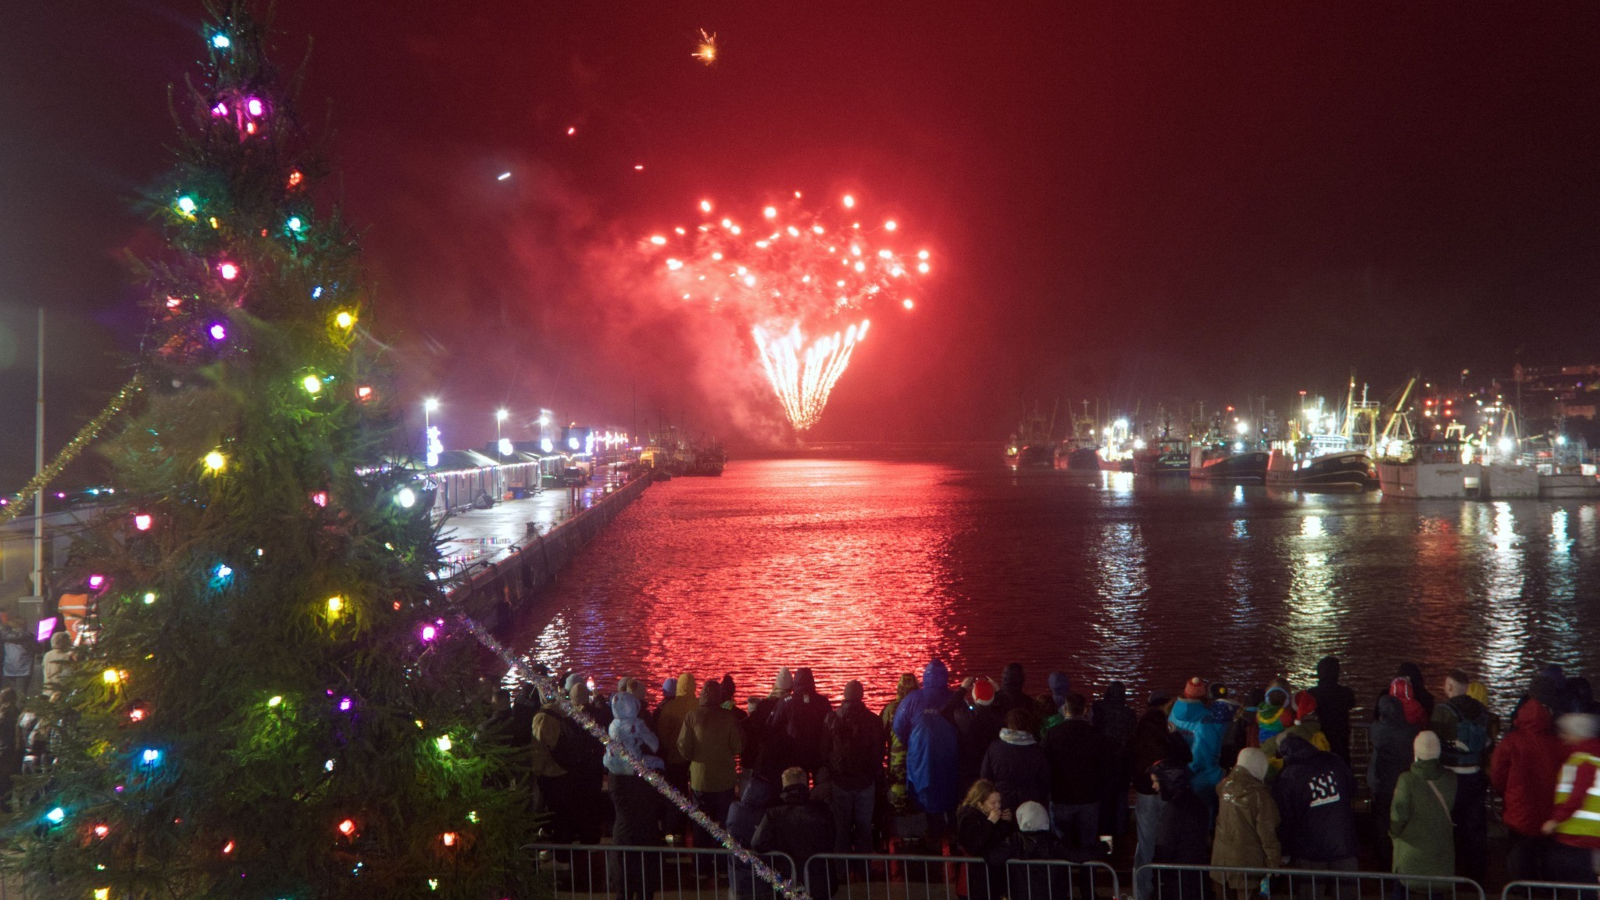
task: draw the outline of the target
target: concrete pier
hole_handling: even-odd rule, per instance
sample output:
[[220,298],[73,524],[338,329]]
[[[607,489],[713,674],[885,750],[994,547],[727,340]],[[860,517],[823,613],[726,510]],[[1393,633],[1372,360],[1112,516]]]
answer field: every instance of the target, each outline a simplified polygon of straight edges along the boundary
[[452,597],[464,600],[465,611],[487,628],[494,629],[505,623],[531,597],[554,580],[574,556],[649,486],[650,478],[642,476],[608,492],[598,485],[589,485],[574,491],[552,488],[535,497],[503,502],[490,509],[453,516],[445,526],[443,547],[454,571],[442,573]]

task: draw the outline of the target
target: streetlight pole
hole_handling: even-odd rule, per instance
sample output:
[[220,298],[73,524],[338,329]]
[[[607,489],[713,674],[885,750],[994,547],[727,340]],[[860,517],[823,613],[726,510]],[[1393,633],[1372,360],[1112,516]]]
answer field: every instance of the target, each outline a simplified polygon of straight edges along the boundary
[[431,413],[438,409],[439,403],[438,398],[425,398],[424,403],[425,429],[424,440],[424,452],[425,460],[430,455],[433,432],[431,426]]

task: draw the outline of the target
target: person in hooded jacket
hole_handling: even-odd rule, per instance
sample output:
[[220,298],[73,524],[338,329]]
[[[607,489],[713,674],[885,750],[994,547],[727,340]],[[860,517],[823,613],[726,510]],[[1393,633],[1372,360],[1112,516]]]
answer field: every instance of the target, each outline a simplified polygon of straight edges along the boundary
[[1208,702],[1209,691],[1206,682],[1195,676],[1186,683],[1181,697],[1176,700],[1169,714],[1169,721],[1189,744],[1191,757],[1192,789],[1210,809],[1216,803],[1215,788],[1223,776],[1220,761],[1221,744],[1227,725],[1212,721]]
[[[689,782],[697,807],[719,825],[725,823],[728,809],[733,800],[737,779],[737,756],[743,745],[737,719],[721,705],[721,681],[713,680],[705,684],[700,697],[700,705],[684,719],[678,739],[678,751],[689,764]],[[718,842],[697,825],[694,832],[696,847],[718,847]]]
[[1273,683],[1265,690],[1262,700],[1257,706],[1255,721],[1257,745],[1264,745],[1285,731],[1294,724],[1294,712],[1291,693],[1287,686],[1279,683]]
[[[571,718],[558,702],[551,700],[535,716],[532,725],[534,740],[542,752],[535,754],[540,791],[551,814],[550,828],[554,842],[598,843],[603,833],[604,746]],[[588,705],[589,695],[586,685],[578,681],[568,691],[568,706],[581,709]]]
[[885,706],[880,715],[889,740],[888,771],[888,785],[887,794],[890,807],[894,812],[901,813],[909,811],[913,806],[907,783],[907,745],[893,730],[892,726],[899,707],[907,696],[918,690],[918,683],[915,676],[910,673],[903,673],[899,678],[896,689],[896,698]]
[[[1136,832],[1136,843],[1133,863],[1136,870],[1152,862],[1164,802],[1157,787],[1150,778],[1150,769],[1163,760],[1182,760],[1186,766],[1189,760],[1188,745],[1172,731],[1167,719],[1167,707],[1171,698],[1163,691],[1156,691],[1148,698],[1146,711],[1140,720],[1130,744],[1128,757],[1120,762],[1129,769],[1136,794],[1134,815]],[[1134,894],[1138,900],[1151,900],[1155,897],[1153,873],[1149,870],[1137,871]]]
[[673,785],[683,788],[688,786],[688,762],[678,749],[678,741],[684,720],[700,705],[693,673],[685,671],[676,680],[673,696],[665,700],[658,709],[654,729],[663,745],[663,754],[666,764],[666,777]]
[[923,710],[928,709],[943,715],[956,699],[958,695],[950,688],[948,668],[936,658],[925,667],[922,682],[922,687],[907,694],[898,705],[892,720],[892,733],[909,746],[912,728],[919,721]]
[[789,696],[779,701],[765,730],[766,738],[786,747],[787,753],[783,760],[785,767],[799,766],[813,776],[824,766],[827,749],[826,719],[832,708],[831,702],[817,691],[811,668],[801,667],[795,671],[793,690]]
[[995,694],[994,706],[1001,717],[1014,708],[1032,708],[1033,700],[1025,691],[1025,674],[1023,666],[1017,662],[1010,662],[1003,668],[999,687]]
[[[1210,866],[1257,869],[1277,869],[1282,855],[1278,835],[1279,816],[1276,804],[1264,780],[1268,769],[1268,757],[1258,748],[1245,748],[1239,752],[1236,765],[1218,786],[1219,808]],[[1214,873],[1210,876],[1220,887],[1236,892],[1240,900],[1249,900],[1257,887],[1258,878],[1241,873]]]
[[1128,825],[1130,775],[1126,766],[1119,764],[1125,759],[1139,720],[1138,714],[1126,700],[1126,687],[1122,681],[1111,681],[1104,690],[1101,698],[1091,703],[1091,724],[1099,738],[1103,761],[1103,778],[1099,814],[1099,834],[1107,834],[1117,838],[1124,834]]
[[[1441,741],[1432,731],[1419,732],[1414,743],[1414,762],[1411,768],[1400,776],[1390,812],[1390,833],[1394,847],[1393,872],[1403,875],[1450,877],[1456,873],[1452,813],[1456,800],[1457,776],[1440,764]],[[1406,882],[1410,890],[1428,891],[1429,882]]]
[[[1426,727],[1435,705],[1435,699],[1425,686],[1420,667],[1412,662],[1403,662],[1397,667],[1396,676],[1384,694],[1395,695],[1397,688],[1396,682],[1403,679],[1408,685],[1407,695],[1401,703],[1407,707],[1407,719],[1420,727]],[[1420,712],[1413,712],[1409,706],[1414,701],[1420,709]]]
[[980,767],[980,778],[993,782],[1001,792],[1003,807],[1015,810],[1024,802],[1032,801],[1043,804],[1050,802],[1051,782],[1051,767],[1044,750],[1035,737],[1036,720],[1026,709],[1015,709],[1007,714],[1006,725],[987,750]]
[[[1192,788],[1192,770],[1190,766],[1174,760],[1163,760],[1151,768],[1148,777],[1164,800],[1154,845],[1152,862],[1159,865],[1206,866],[1211,858],[1209,831],[1211,815],[1209,808]],[[1205,897],[1205,876],[1198,870],[1179,871],[1161,870],[1156,875],[1157,895],[1165,900],[1201,898]]]
[[828,736],[827,770],[831,787],[830,804],[833,812],[835,833],[835,852],[871,853],[872,848],[872,826],[877,786],[882,776],[885,742],[885,730],[880,718],[863,704],[863,687],[859,681],[853,680],[846,684],[841,705],[829,714],[825,723]]
[[1307,690],[1294,694],[1294,722],[1283,731],[1262,743],[1260,748],[1268,756],[1270,765],[1269,778],[1275,777],[1282,764],[1279,748],[1283,740],[1291,736],[1297,736],[1321,750],[1331,751],[1331,744],[1322,729],[1315,698]]
[[766,696],[756,703],[746,720],[744,737],[746,758],[753,760],[753,777],[759,780],[770,793],[768,799],[775,800],[780,787],[781,774],[785,767],[784,760],[787,756],[786,741],[781,739],[767,740],[768,726],[779,703],[792,693],[794,680],[788,667],[781,667],[776,675],[773,687]]
[[1317,683],[1307,691],[1315,699],[1317,712],[1323,732],[1326,736],[1332,752],[1350,765],[1350,713],[1356,702],[1354,692],[1348,687],[1340,683],[1341,665],[1338,657],[1330,655],[1319,660],[1316,667]]
[[1101,738],[1087,718],[1087,702],[1081,694],[1071,693],[1062,709],[1062,722],[1045,734],[1043,753],[1048,762],[1048,785],[1049,807],[1056,832],[1070,848],[1087,849],[1099,844],[1100,801],[1104,793],[1109,756]]
[[965,696],[966,702],[957,702],[952,709],[952,719],[957,729],[959,742],[959,778],[961,784],[970,784],[979,777],[980,766],[990,744],[998,738],[1000,731],[1005,725],[1005,713],[998,709],[994,685],[988,678],[977,678]]
[[1414,740],[1421,729],[1408,721],[1400,699],[1392,694],[1385,694],[1378,698],[1377,719],[1370,728],[1371,753],[1367,775],[1367,784],[1371,793],[1372,837],[1379,861],[1387,865],[1392,856],[1392,848],[1389,836],[1390,806],[1401,774],[1410,769],[1414,758]]
[[1457,776],[1454,815],[1455,858],[1462,876],[1481,883],[1486,880],[1488,852],[1487,818],[1488,778],[1483,768],[1488,747],[1489,717],[1485,707],[1467,694],[1471,678],[1460,670],[1451,670],[1444,682],[1445,701],[1435,705],[1431,718],[1431,728],[1438,736],[1442,746],[1441,764]]
[[[1353,808],[1355,784],[1349,768],[1333,753],[1319,750],[1301,737],[1289,736],[1280,745],[1284,766],[1272,787],[1281,820],[1280,842],[1292,868],[1356,871],[1358,851],[1356,824]],[[1302,886],[1304,896],[1310,896],[1311,886],[1308,878]]]
[[1508,830],[1509,844],[1506,861],[1507,875],[1511,881],[1547,881],[1543,863],[1547,841],[1540,828],[1551,816],[1561,767],[1569,753],[1555,733],[1550,710],[1537,700],[1528,700],[1518,711],[1511,730],[1500,742],[1491,758],[1490,779],[1493,789],[1503,797],[1503,821]]
[[1058,671],[1051,673],[1047,679],[1049,694],[1041,697],[1036,709],[1043,722],[1040,730],[1041,736],[1061,722],[1063,717],[1060,711],[1071,691],[1071,679],[1066,673]]
[[1072,874],[1066,867],[1026,864],[1035,861],[1063,861],[1079,863],[1104,860],[1103,845],[1080,849],[1070,848],[1051,832],[1051,816],[1041,804],[1029,801],[1015,810],[1015,822],[1018,830],[1005,838],[996,854],[1003,866],[1007,888],[1006,895],[1011,900],[1053,900],[1078,896],[1094,897],[1093,884],[1085,871],[1078,880],[1082,886],[1078,891],[1074,890]]
[[[654,847],[663,845],[662,814],[665,804],[660,794],[640,776],[617,751],[624,750],[650,768],[661,769],[664,762],[652,753],[659,748],[659,740],[640,715],[644,706],[634,693],[621,691],[611,697],[612,720],[608,728],[610,740],[604,755],[604,765],[609,775],[610,795],[614,811],[612,842],[620,846]],[[613,852],[608,855],[609,876],[621,900],[649,900],[659,888],[661,867],[648,863],[643,852]]]
[[928,815],[931,830],[937,832],[948,825],[961,796],[958,775],[958,736],[954,726],[945,715],[928,705],[922,709],[912,727],[907,752],[907,782],[912,800]]

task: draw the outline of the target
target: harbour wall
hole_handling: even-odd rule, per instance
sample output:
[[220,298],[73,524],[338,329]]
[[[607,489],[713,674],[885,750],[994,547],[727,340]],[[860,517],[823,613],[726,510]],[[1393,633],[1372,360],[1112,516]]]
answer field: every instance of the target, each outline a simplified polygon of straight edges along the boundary
[[642,494],[652,480],[648,475],[634,479],[542,535],[530,523],[529,532],[515,552],[475,573],[451,591],[452,598],[463,601],[463,609],[483,626],[495,630],[508,623],[520,608],[546,586],[553,583],[578,552],[598,535],[613,519]]

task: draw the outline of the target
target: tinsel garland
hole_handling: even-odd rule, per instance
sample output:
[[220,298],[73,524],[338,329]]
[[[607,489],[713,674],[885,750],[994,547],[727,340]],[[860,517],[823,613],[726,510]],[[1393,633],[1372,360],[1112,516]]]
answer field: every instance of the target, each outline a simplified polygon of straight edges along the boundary
[[[635,774],[672,802],[678,809],[732,852],[738,861],[749,866],[756,875],[768,883],[787,900],[810,900],[810,894],[795,882],[784,877],[743,846],[727,831],[703,812],[688,798],[664,779],[659,772],[648,767],[619,744],[613,748],[617,756],[626,761]],[[605,745],[611,745],[608,731],[599,725],[582,708],[574,705],[553,679],[538,674],[523,660],[515,656],[471,617],[461,616],[464,626],[486,647],[502,660],[518,678],[537,687],[543,696],[556,698],[554,703],[577,724]]]
[[42,471],[38,472],[10,501],[9,505],[0,509],[0,525],[8,522],[20,515],[31,499],[42,490],[94,440],[108,423],[124,410],[129,400],[142,389],[142,377],[137,374],[121,388],[104,409],[88,422]]

